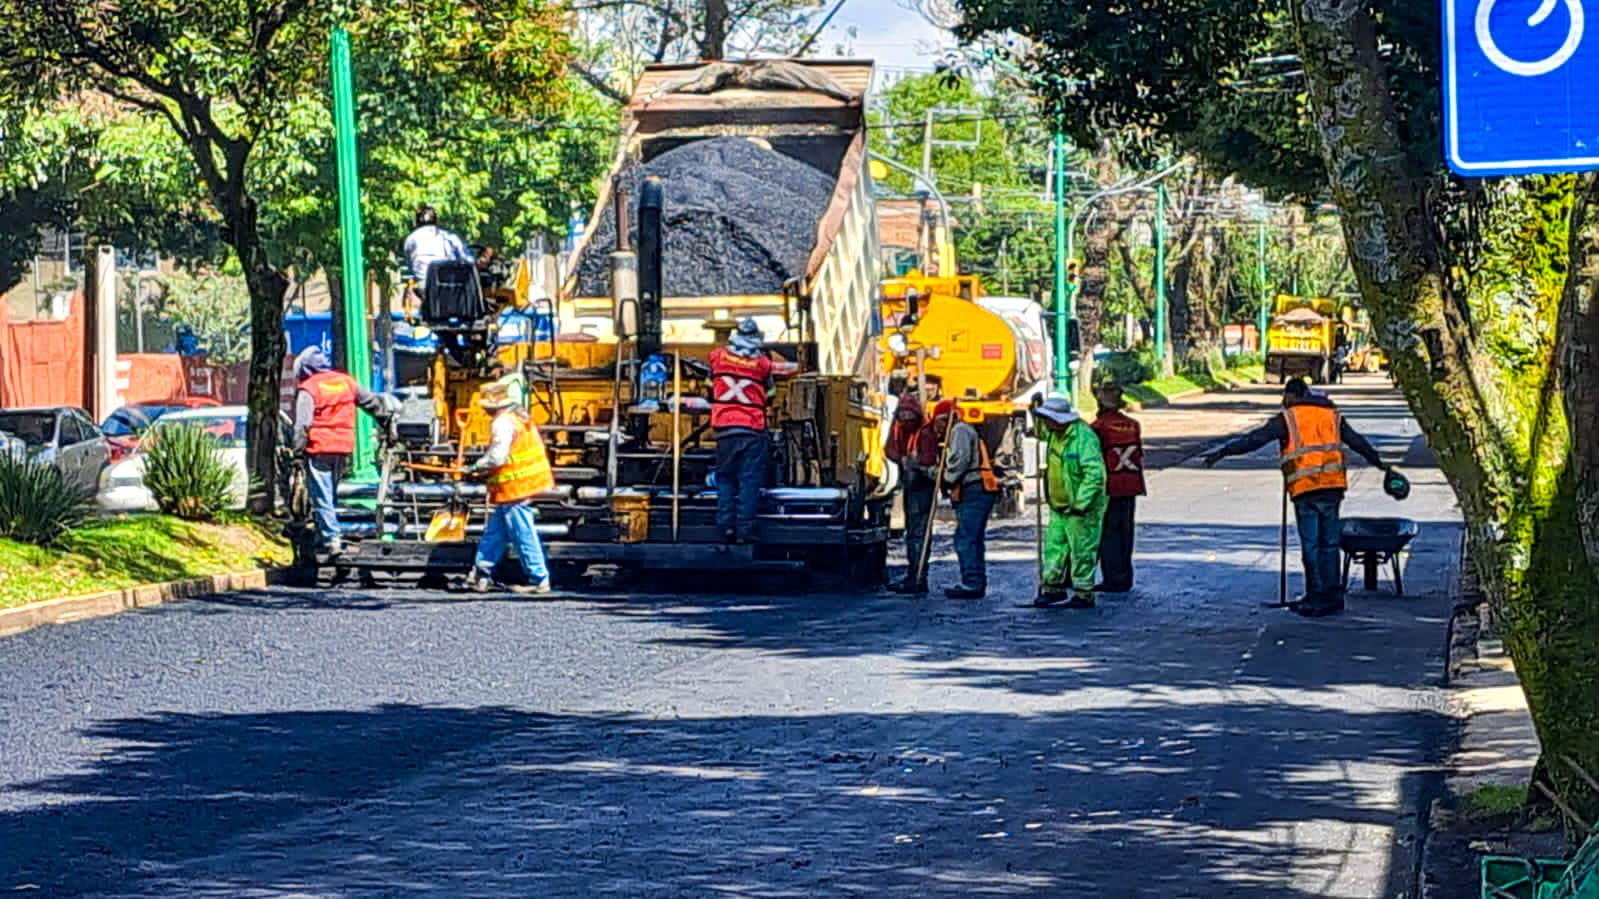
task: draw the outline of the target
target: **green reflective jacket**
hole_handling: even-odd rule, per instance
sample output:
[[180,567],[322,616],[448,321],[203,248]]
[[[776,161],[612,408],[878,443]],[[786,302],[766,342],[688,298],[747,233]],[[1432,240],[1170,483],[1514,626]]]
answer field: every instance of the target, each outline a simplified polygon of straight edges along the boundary
[[1063,429],[1054,429],[1035,417],[1035,434],[1044,445],[1046,472],[1044,480],[1047,501],[1052,509],[1064,512],[1087,512],[1106,497],[1107,472],[1099,439],[1087,422],[1080,419]]

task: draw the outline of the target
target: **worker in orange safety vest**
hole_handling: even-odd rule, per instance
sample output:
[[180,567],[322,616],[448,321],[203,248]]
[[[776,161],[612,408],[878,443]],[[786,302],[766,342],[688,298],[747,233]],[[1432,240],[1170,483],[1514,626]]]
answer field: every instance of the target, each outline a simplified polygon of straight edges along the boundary
[[1294,506],[1306,581],[1306,595],[1291,606],[1305,617],[1319,617],[1343,610],[1345,589],[1341,568],[1340,509],[1348,484],[1344,444],[1389,475],[1392,471],[1373,446],[1344,420],[1334,403],[1324,395],[1312,392],[1304,380],[1296,378],[1285,385],[1282,412],[1261,426],[1208,453],[1202,461],[1209,468],[1225,457],[1249,453],[1276,440],[1286,490]]
[[338,478],[356,446],[356,412],[358,408],[385,422],[390,415],[390,407],[382,396],[367,390],[348,374],[336,370],[320,347],[312,346],[301,352],[294,361],[294,371],[298,382],[292,422],[292,447],[297,459],[303,460],[310,503],[319,549],[332,556],[343,552],[336,508],[336,493]]
[[[466,581],[468,589],[485,593],[498,589],[521,594],[541,594],[551,592],[549,574],[530,499],[555,487],[553,471],[544,442],[525,409],[516,401],[511,384],[503,380],[487,383],[480,392],[479,405],[493,416],[490,445],[484,455],[468,470],[470,474],[485,478],[492,510],[478,544],[473,570]],[[514,546],[526,575],[526,584],[508,584],[495,580],[494,572],[510,546]]]

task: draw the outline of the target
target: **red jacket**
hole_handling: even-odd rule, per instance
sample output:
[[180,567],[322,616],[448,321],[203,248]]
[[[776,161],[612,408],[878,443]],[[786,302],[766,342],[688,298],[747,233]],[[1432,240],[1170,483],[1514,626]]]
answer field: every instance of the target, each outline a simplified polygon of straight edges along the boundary
[[1133,497],[1146,495],[1141,428],[1138,422],[1120,411],[1100,413],[1091,425],[1101,441],[1107,472],[1107,492],[1110,497]]
[[299,389],[306,392],[311,398],[314,406],[313,418],[307,433],[306,452],[313,455],[326,454],[348,455],[354,453],[356,412],[359,386],[351,376],[335,370],[327,370],[313,375],[301,382]]
[[740,356],[719,346],[710,353],[709,360],[712,376],[712,407],[710,423],[713,428],[743,428],[760,431],[766,429],[766,410],[769,386],[773,376],[773,362],[767,354],[751,357]]

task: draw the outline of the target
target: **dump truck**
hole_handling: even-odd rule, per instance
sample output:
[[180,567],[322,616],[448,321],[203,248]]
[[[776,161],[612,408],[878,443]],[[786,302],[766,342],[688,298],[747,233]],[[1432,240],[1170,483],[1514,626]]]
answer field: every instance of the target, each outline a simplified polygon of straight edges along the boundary
[[880,341],[881,366],[895,394],[913,388],[929,399],[940,397],[958,399],[963,417],[977,429],[1004,477],[996,514],[1009,517],[1020,513],[1030,458],[1025,451],[1025,415],[1032,396],[1049,391],[1050,357],[1040,306],[1027,298],[986,297],[977,276],[928,277],[914,271],[883,282],[881,314],[886,330]]
[[[549,333],[512,360],[493,347],[495,304],[428,324],[440,341],[426,396],[412,396],[385,447],[379,484],[348,489],[347,551],[336,560],[312,560],[342,570],[447,573],[467,570],[486,516],[484,487],[461,476],[488,443],[488,419],[475,405],[482,386],[510,370],[526,384],[527,409],[549,448],[557,486],[534,500],[539,529],[558,587],[599,566],[623,574],[674,569],[793,572],[861,585],[880,584],[886,562],[891,491],[882,454],[885,393],[876,360],[878,259],[872,190],[866,162],[866,92],[873,73],[870,61],[773,61],[649,66],[627,104],[620,150],[549,313]],[[763,493],[755,542],[729,545],[715,524],[715,436],[710,426],[708,353],[746,316],[762,326],[769,350],[796,373],[777,382],[768,411],[773,478]]]
[[1281,294],[1274,301],[1273,315],[1268,327],[1268,343],[1265,363],[1267,375],[1284,382],[1294,377],[1305,377],[1317,384],[1327,383],[1333,378],[1338,320],[1338,301],[1328,297],[1305,297]]

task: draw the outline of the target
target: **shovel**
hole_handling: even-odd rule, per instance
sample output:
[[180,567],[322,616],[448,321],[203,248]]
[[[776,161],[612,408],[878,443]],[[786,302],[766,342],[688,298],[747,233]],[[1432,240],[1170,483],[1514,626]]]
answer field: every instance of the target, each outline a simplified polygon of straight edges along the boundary
[[458,432],[456,457],[453,472],[456,483],[456,490],[444,508],[434,514],[424,535],[424,542],[458,542],[465,539],[470,509],[459,493],[460,473],[464,464],[466,412],[458,411],[455,416]]

